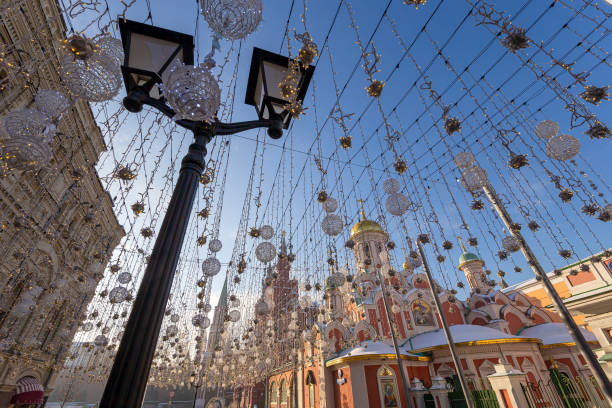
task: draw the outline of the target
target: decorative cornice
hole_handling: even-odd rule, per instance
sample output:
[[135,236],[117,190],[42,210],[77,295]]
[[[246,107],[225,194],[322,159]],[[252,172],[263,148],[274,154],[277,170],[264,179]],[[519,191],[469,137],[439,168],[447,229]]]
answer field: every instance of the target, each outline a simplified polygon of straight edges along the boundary
[[[541,343],[541,340],[536,338],[507,338],[501,339],[480,340],[463,342],[455,343],[455,346],[459,346],[466,347],[486,345],[497,344],[524,343]],[[419,353],[428,352],[445,348],[449,345],[446,344],[441,345],[411,350],[411,352]]]
[[[348,356],[336,358],[330,360],[325,363],[325,367],[330,367],[338,364],[357,361],[366,360],[374,360],[378,359],[387,360],[397,360],[396,355],[394,354],[365,354],[367,355]],[[402,360],[415,361],[422,361],[427,362],[431,361],[431,358],[426,356],[421,356],[403,355],[399,355]]]

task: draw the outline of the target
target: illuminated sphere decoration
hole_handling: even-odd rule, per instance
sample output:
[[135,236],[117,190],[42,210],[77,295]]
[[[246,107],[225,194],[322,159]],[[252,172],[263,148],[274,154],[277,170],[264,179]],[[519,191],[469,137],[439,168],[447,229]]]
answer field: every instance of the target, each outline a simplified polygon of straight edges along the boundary
[[557,135],[559,128],[559,124],[551,120],[545,120],[541,122],[536,126],[535,132],[538,137],[542,139],[547,140]]
[[272,243],[268,242],[263,242],[258,244],[255,250],[255,254],[257,259],[261,262],[266,263],[272,261],[276,256],[276,248]]
[[342,219],[339,215],[335,214],[327,214],[322,221],[321,226],[323,230],[327,235],[331,236],[335,236],[341,233],[344,225]]
[[54,120],[60,117],[69,107],[69,103],[66,97],[58,91],[52,90],[43,90],[38,91],[35,97],[35,102],[36,109],[50,120]]
[[123,46],[121,40],[113,37],[109,35],[105,35],[99,39],[96,43],[96,47],[95,52],[109,59],[111,63],[118,67],[122,65],[124,61],[124,51]]
[[76,58],[70,54],[63,57],[61,61],[61,76],[63,81],[70,93],[76,97],[93,102],[101,102],[109,100],[116,96],[121,86],[122,76],[119,66],[115,65],[112,60],[101,54],[96,54],[86,60]]
[[124,302],[127,298],[129,293],[128,293],[127,289],[121,286],[117,286],[110,291],[108,297],[109,295],[109,301],[114,304]]
[[170,317],[170,321],[173,323],[177,323],[180,319],[180,315],[176,314],[172,314]]
[[260,236],[262,239],[267,240],[271,239],[274,235],[274,230],[272,226],[268,225],[265,225],[259,228]]
[[383,182],[383,190],[388,194],[392,194],[396,193],[400,191],[401,186],[398,180],[393,178],[389,178]]
[[410,200],[404,195],[400,193],[393,193],[388,196],[385,202],[385,206],[388,212],[393,215],[398,216],[402,215],[409,209],[410,205]]
[[200,314],[197,314],[192,317],[192,324],[196,327],[198,327],[204,329],[208,328],[210,326],[210,322],[209,318],[205,316]]
[[95,337],[94,342],[95,346],[100,347],[106,347],[108,344],[108,338],[104,335],[99,335]]
[[122,284],[126,284],[130,282],[132,278],[131,274],[128,272],[122,272],[122,273],[118,275],[117,281]]
[[212,31],[229,40],[238,40],[246,37],[257,29],[262,19],[262,0],[201,0],[201,12]]
[[565,161],[573,158],[580,152],[580,144],[579,140],[570,135],[562,134],[550,138],[546,145],[546,153],[550,158],[561,161]]
[[503,248],[509,252],[515,252],[519,250],[520,250],[521,246],[519,239],[513,236],[507,236],[503,238],[502,243]]
[[323,210],[328,213],[332,213],[336,211],[338,207],[338,201],[332,197],[328,197],[322,204]]
[[474,167],[466,169],[462,174],[460,180],[462,185],[466,190],[470,192],[474,192],[480,189],[488,183],[488,177],[486,171],[478,166],[474,166]]
[[220,269],[221,269],[221,265],[220,261],[216,258],[214,257],[210,257],[203,261],[202,266],[202,270],[205,276],[209,276],[210,277],[214,276],[219,273]]
[[92,330],[93,328],[93,323],[89,322],[85,322],[87,323],[84,323],[81,329],[84,332],[88,332]]
[[460,152],[454,157],[454,161],[457,167],[461,169],[466,169],[472,167],[475,160],[474,155],[470,152]]
[[212,310],[212,306],[209,304],[205,304],[203,309],[204,313],[208,313]]
[[2,158],[11,168],[15,168],[21,170],[36,169],[41,167],[50,161],[53,153],[50,144],[50,140],[54,135],[54,127],[50,125],[46,116],[37,110],[31,109],[25,109],[10,112],[0,120],[0,125],[4,132],[0,132],[0,154]]
[[168,325],[166,329],[166,335],[169,337],[174,337],[178,334],[179,330],[177,326],[175,325]]
[[240,320],[241,315],[239,311],[237,310],[231,310],[229,313],[229,318],[231,322],[236,322]]
[[215,253],[221,250],[222,248],[222,243],[221,241],[217,239],[214,239],[210,241],[209,245],[209,249],[210,251]]
[[204,121],[210,123],[214,122],[216,113],[220,106],[220,98],[221,94],[219,86],[216,80],[208,68],[201,66],[196,67],[184,65],[177,68],[169,77],[167,83],[164,83],[164,94],[167,99],[168,104],[175,112],[175,120],[184,119],[196,121]]

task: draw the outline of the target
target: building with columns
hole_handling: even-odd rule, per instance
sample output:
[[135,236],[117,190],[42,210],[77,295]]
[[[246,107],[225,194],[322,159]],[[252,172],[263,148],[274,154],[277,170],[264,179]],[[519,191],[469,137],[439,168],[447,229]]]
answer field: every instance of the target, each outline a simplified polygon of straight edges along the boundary
[[[353,249],[357,272],[355,276],[333,270],[325,282],[325,320],[309,324],[304,320],[303,342],[296,359],[287,358],[286,364],[278,364],[266,383],[264,405],[271,408],[388,407],[407,406],[407,398],[414,407],[434,407],[465,406],[465,400],[457,379],[457,374],[425,274],[416,271],[421,262],[415,252],[405,262],[401,271],[397,271],[390,263],[387,233],[376,222],[363,218],[352,229],[348,246]],[[451,328],[457,351],[473,397],[486,406],[525,407],[529,385],[551,384],[551,377],[575,379],[583,384],[590,384],[591,373],[559,316],[547,305],[514,286],[498,290],[487,277],[484,260],[464,249],[459,261],[459,269],[464,272],[471,295],[463,301],[439,285],[437,289],[444,315]],[[235,390],[233,405],[243,407],[261,406],[263,399],[244,398],[252,392],[248,386]],[[391,336],[392,327],[398,337],[401,355],[400,363],[407,377],[404,387]],[[600,348],[600,342],[589,330],[581,329],[593,348]],[[387,301],[392,319],[387,318],[380,282],[388,291]],[[611,261],[602,258],[594,261],[604,266]]]
[[[53,390],[56,375],[70,349],[70,344],[113,250],[125,233],[115,217],[112,200],[103,187],[95,169],[99,156],[106,148],[103,137],[88,103],[76,99],[57,125],[57,135],[51,144],[53,157],[38,170],[19,170],[2,164],[0,179],[0,299],[0,406],[5,407],[21,390],[35,389],[47,395]],[[31,106],[37,89],[62,90],[58,70],[61,46],[67,31],[57,0],[27,0],[14,7],[0,7],[0,119],[9,112]],[[11,138],[0,130],[0,144]]]

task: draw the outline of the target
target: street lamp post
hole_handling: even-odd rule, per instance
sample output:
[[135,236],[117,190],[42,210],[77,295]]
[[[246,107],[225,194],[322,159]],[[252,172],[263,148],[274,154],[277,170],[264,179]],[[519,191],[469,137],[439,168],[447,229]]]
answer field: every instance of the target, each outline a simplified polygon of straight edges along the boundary
[[193,408],[195,408],[199,389],[202,385],[201,380],[201,378],[197,378],[197,382],[196,380],[197,374],[193,371],[190,377],[190,384],[195,388],[194,397]]
[[[256,128],[267,128],[271,138],[280,138],[291,120],[291,114],[286,106],[289,101],[278,96],[277,83],[289,70],[289,58],[255,48],[248,82],[246,102],[255,106],[260,120],[234,123],[177,120],[177,124],[193,132],[195,141],[190,145],[181,165],[180,173],[129,317],[100,404],[100,408],[139,408],[142,404],[148,377],[172,284],[200,177],[203,171],[207,145],[216,135],[229,135]],[[160,85],[165,71],[175,60],[186,65],[193,64],[193,36],[119,18],[119,23],[125,56],[122,68],[127,94],[123,102],[129,112],[139,112],[145,104],[172,118],[176,113],[167,105]],[[315,67],[300,68],[298,85],[297,100],[302,102]]]

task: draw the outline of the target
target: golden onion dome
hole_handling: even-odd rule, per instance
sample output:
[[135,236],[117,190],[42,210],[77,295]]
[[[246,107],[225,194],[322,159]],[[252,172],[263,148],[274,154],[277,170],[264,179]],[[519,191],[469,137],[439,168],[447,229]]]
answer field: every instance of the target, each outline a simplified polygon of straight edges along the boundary
[[364,233],[371,232],[377,232],[381,233],[386,234],[386,233],[379,224],[371,220],[363,219],[356,223],[351,230],[351,238],[353,238]]

